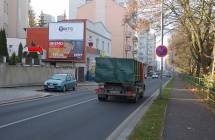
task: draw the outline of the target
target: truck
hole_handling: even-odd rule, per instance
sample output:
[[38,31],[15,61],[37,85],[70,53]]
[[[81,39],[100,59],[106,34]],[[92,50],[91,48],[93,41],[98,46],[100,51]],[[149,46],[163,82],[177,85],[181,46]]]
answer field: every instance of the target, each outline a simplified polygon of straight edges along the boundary
[[98,84],[99,85],[97,89],[96,88],[96,93],[99,101],[104,101],[108,100],[108,97],[113,96],[125,97],[126,98],[131,101],[135,103],[141,98],[144,96],[145,87],[144,80],[144,64],[134,59],[128,58],[105,58],[100,57],[96,59],[95,80]]

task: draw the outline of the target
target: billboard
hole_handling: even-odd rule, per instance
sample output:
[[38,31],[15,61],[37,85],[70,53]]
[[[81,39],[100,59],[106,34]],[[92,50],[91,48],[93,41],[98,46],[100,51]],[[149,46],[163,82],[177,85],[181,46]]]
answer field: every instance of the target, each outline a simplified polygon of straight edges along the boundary
[[84,53],[83,55],[84,51],[84,45],[83,41],[73,40],[69,41],[56,42],[50,41],[49,44],[49,50],[48,54],[49,58],[65,59],[72,60],[82,60]]
[[80,62],[85,60],[84,34],[84,22],[68,22],[64,23],[62,22],[58,22],[56,23],[49,23],[49,41],[48,58],[51,59],[55,59],[59,60],[60,59],[64,61],[73,61]]
[[83,40],[84,27],[84,23],[82,22],[58,22],[54,23],[49,23],[49,40],[58,40],[56,41],[61,40]]

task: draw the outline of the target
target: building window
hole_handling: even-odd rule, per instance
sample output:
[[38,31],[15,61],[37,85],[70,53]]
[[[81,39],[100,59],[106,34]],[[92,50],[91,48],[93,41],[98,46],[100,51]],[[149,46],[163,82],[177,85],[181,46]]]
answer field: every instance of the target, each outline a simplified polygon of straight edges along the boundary
[[96,48],[99,49],[99,38],[97,38],[96,41]]
[[8,16],[9,7],[8,9],[8,2],[7,4],[7,11],[6,12]]
[[104,52],[104,41],[102,41],[102,49]]
[[109,54],[110,50],[110,44],[108,43],[107,51]]
[[5,23],[3,25],[4,30],[5,28],[6,35],[7,37],[8,33],[8,25],[9,24]]
[[6,9],[7,3],[6,5],[6,0],[4,0],[4,5],[3,10],[4,8],[4,13],[6,13]]

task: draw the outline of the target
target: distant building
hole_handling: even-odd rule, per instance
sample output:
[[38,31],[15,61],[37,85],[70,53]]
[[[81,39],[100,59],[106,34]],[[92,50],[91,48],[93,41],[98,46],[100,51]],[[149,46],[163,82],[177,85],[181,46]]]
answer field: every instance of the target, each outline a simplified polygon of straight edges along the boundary
[[126,9],[121,6],[120,6],[115,2],[112,0],[92,0],[84,5],[80,6],[77,11],[77,19],[90,19],[91,21],[98,22],[103,22],[103,23],[111,33],[112,35],[112,56],[115,57],[132,57],[132,54],[131,54],[129,49],[127,48],[131,48],[133,44],[132,42],[132,38],[133,34],[131,28],[127,26],[123,23],[124,17],[126,13]]
[[65,20],[64,19],[64,14],[60,15],[58,15],[57,18],[57,22]]
[[7,40],[7,45],[9,56],[11,56],[13,52],[14,53],[18,54],[18,49],[20,42],[25,48],[26,42],[25,37],[26,39],[25,31],[24,29],[29,26],[28,20],[29,0],[0,0],[0,29],[4,28],[6,32]]
[[28,14],[29,4],[29,0],[0,0],[0,28],[4,28],[8,37],[17,38],[25,38],[25,33],[24,28],[28,27]]
[[155,49],[156,45],[156,38],[155,34],[149,33],[149,31],[145,31],[147,32],[143,32],[139,34],[139,38],[138,51],[138,55],[137,55],[139,60],[140,60],[146,64],[147,71],[154,70],[155,70],[157,64],[156,63]]
[[8,20],[8,27],[7,31],[8,35],[7,37],[14,38],[26,38],[26,35],[24,29],[25,28],[29,26],[28,17],[29,6],[30,0],[5,0],[8,1],[7,8],[8,12],[7,16]]
[[69,0],[69,19],[75,19],[77,14],[77,11],[78,7],[79,7],[85,4],[86,2],[86,0]]
[[51,22],[55,22],[55,17],[49,14],[47,14],[43,13],[45,24],[46,22],[45,26],[49,26],[47,25]]
[[[69,0],[69,19],[76,19],[77,13],[77,9],[83,5],[86,5],[84,4],[94,1],[92,0]],[[114,1],[119,5],[123,7],[125,7],[129,0],[112,0]]]
[[57,18],[57,22],[65,20],[65,14],[61,14],[63,15],[58,15]]

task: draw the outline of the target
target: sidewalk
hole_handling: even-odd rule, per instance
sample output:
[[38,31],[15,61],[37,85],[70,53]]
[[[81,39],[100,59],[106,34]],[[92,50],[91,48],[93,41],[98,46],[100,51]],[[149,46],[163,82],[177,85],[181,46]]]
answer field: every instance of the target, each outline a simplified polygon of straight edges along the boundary
[[98,86],[98,83],[97,83],[93,81],[84,81],[86,82],[82,82],[78,83],[78,86]]
[[38,90],[38,87],[17,87],[15,88],[0,88],[0,105],[3,104],[5,104],[19,101],[31,99],[40,98],[45,97],[51,95],[48,93],[36,91]]
[[[31,99],[32,99],[45,97],[53,94],[46,92],[44,92],[42,90],[42,86],[31,86],[29,87],[24,87],[0,88],[0,105],[19,101]],[[80,82],[82,83],[78,83],[78,91],[90,90],[94,90],[98,85],[97,83],[93,82]]]
[[172,88],[170,102],[168,105],[166,115],[166,121],[164,126],[163,139],[166,140],[211,140],[215,139],[215,113],[209,111],[205,105],[204,106],[197,97],[191,93],[186,89],[184,89],[184,82],[178,77],[176,77],[174,81],[173,90]]

